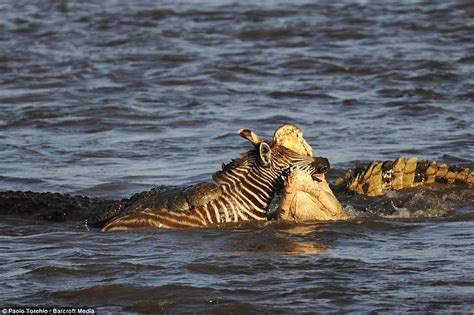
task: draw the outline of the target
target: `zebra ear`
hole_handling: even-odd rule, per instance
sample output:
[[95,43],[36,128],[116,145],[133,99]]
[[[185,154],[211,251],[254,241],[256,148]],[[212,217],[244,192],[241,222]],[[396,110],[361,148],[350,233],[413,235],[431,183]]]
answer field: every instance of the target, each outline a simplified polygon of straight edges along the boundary
[[271,162],[271,151],[270,147],[267,143],[263,142],[259,144],[259,155],[261,164],[265,167],[269,166]]
[[251,130],[247,129],[240,129],[238,133],[239,133],[240,136],[246,139],[250,142],[255,146],[259,145],[262,141],[263,143],[263,139],[257,135]]

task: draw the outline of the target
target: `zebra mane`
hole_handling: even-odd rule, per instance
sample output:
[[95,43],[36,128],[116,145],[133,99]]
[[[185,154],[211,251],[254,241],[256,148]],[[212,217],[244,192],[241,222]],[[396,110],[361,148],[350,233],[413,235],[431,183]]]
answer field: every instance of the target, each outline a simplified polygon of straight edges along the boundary
[[236,172],[243,173],[247,173],[252,166],[256,165],[257,161],[258,149],[254,149],[243,153],[242,152],[240,158],[233,159],[227,164],[222,163],[222,170],[216,172],[211,176],[215,182],[220,185],[228,185],[228,181],[226,180],[229,176]]

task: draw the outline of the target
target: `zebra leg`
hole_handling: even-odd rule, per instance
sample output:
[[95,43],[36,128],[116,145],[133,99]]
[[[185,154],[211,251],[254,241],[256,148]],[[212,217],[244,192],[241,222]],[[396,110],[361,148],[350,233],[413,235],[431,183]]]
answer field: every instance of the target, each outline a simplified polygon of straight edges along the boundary
[[147,208],[142,211],[139,211],[117,217],[108,222],[101,230],[102,232],[123,231],[145,228],[161,228],[166,229],[185,228],[202,227],[207,225],[207,222],[203,215],[195,207],[186,211],[177,212],[166,209],[151,209]]

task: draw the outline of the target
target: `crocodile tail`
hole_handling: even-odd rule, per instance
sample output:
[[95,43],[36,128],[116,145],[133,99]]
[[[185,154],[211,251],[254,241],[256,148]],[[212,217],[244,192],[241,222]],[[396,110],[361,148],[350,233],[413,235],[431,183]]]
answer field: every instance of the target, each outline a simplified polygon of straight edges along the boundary
[[423,160],[419,161],[414,157],[407,159],[400,157],[393,161],[373,161],[366,168],[359,167],[355,169],[347,171],[343,177],[336,179],[334,188],[338,191],[346,191],[373,196],[383,195],[386,190],[400,190],[404,188],[415,187],[425,184],[429,184],[437,182],[451,184],[458,183],[466,185],[471,187],[474,186],[474,173],[470,169],[456,166],[450,166],[445,163],[439,164],[434,161]]
[[73,196],[65,194],[53,193],[40,193],[28,191],[27,192],[17,191],[0,191],[0,214],[4,215],[9,214],[27,215],[39,220],[58,222],[71,221],[82,221],[92,227],[100,227],[113,216],[120,212],[121,208],[123,207],[124,201],[105,200],[80,196]]

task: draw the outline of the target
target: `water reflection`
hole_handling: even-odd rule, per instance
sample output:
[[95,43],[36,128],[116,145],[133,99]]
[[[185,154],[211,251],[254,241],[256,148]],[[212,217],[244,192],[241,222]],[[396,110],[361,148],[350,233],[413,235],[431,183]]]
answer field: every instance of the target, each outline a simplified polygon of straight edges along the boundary
[[[320,224],[316,223],[299,223],[283,222],[257,223],[253,222],[244,224],[246,232],[235,231],[232,238],[236,238],[230,243],[231,251],[255,253],[255,254],[266,253],[289,256],[295,256],[317,254],[327,252],[331,247],[331,243],[321,239],[318,236]],[[230,249],[225,246],[226,251]]]

